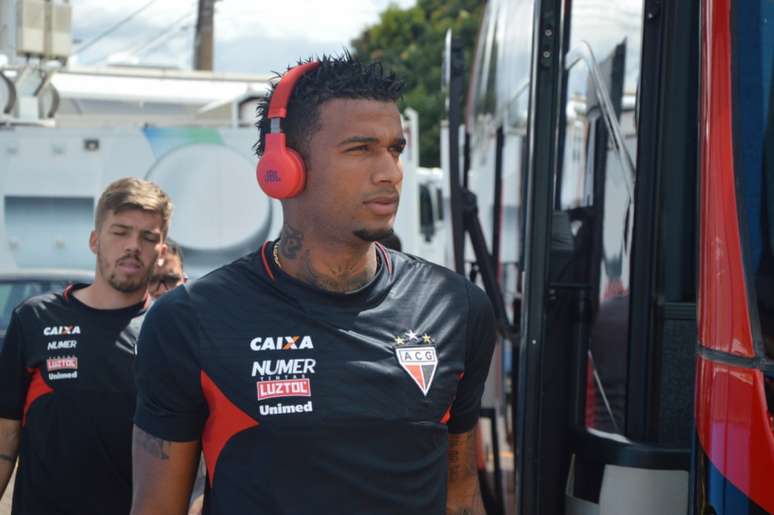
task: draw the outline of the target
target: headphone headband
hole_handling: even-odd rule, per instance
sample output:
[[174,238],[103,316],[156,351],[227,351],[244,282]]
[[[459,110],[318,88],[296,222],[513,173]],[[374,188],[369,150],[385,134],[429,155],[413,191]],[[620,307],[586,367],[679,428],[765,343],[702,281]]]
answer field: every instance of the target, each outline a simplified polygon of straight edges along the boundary
[[319,67],[320,61],[312,61],[297,66],[287,71],[282,77],[274,92],[269,106],[268,119],[281,118],[287,117],[287,107],[290,96],[296,83],[300,77],[306,73]]

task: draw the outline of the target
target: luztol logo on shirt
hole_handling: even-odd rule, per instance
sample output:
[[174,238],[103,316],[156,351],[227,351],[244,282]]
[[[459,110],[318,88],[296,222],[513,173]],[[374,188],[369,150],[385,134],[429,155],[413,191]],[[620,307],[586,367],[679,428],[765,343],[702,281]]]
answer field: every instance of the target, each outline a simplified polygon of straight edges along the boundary
[[275,380],[261,381],[257,382],[257,396],[258,400],[262,400],[275,398],[294,397],[311,397],[310,381],[307,377],[300,379],[295,379]]
[[420,335],[411,330],[403,334],[395,337],[395,351],[398,361],[401,366],[415,382],[426,397],[432,383],[438,362],[436,349],[433,345],[433,339],[427,334]]
[[75,356],[60,356],[47,359],[48,380],[73,379],[78,379],[78,358]]
[[78,369],[78,358],[74,356],[66,356],[64,357],[56,357],[47,359],[47,369],[49,372],[58,370],[67,369],[74,370]]

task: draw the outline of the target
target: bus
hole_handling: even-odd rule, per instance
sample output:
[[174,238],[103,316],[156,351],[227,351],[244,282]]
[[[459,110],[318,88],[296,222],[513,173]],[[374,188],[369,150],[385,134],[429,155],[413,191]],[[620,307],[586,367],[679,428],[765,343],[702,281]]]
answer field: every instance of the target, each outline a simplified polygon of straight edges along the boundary
[[453,267],[479,280],[495,306],[500,337],[490,391],[498,392],[486,406],[502,436],[489,440],[507,446],[494,453],[494,479],[482,475],[488,513],[553,514],[774,514],[774,125],[774,3],[770,0],[617,0],[489,0],[483,17],[471,70],[464,70],[461,43],[450,36],[445,57],[448,114],[444,161],[448,170]]

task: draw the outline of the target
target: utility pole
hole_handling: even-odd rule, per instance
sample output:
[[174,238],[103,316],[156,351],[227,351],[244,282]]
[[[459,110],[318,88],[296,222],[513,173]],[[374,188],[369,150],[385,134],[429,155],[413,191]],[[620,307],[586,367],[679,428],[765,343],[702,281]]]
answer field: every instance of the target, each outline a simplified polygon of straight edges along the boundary
[[215,0],[198,0],[198,12],[195,37],[194,42],[194,69],[199,70],[213,70],[214,53],[214,6]]

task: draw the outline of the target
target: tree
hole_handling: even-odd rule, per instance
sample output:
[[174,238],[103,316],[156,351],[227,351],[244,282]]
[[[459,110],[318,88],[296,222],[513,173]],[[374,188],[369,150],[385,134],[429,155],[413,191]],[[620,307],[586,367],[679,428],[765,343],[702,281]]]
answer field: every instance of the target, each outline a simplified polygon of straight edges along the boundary
[[440,120],[446,116],[441,81],[445,34],[450,27],[455,36],[462,39],[465,52],[466,70],[470,70],[476,37],[484,5],[481,0],[418,0],[416,6],[406,9],[391,5],[380,15],[380,22],[368,28],[351,43],[354,55],[364,61],[378,60],[405,79],[407,83],[406,93],[401,103],[401,108],[412,107],[419,113],[420,131],[420,165],[425,166],[440,166]]

